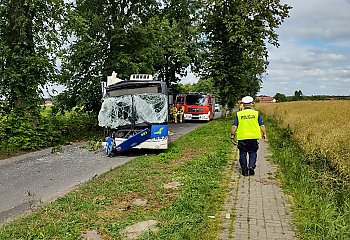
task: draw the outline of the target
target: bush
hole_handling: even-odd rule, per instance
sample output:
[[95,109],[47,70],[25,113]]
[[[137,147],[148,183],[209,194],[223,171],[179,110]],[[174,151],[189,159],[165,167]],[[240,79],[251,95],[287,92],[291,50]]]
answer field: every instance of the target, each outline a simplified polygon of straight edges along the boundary
[[75,112],[70,112],[69,114],[61,115],[54,115],[42,116],[35,122],[29,120],[24,117],[11,113],[5,117],[0,115],[0,141],[1,145],[0,150],[0,155],[8,155],[7,153],[23,151],[29,151],[36,150],[41,148],[54,146],[59,144],[63,144],[69,141],[83,140],[96,135],[101,131],[97,124],[97,118],[94,114],[83,112],[79,113]]

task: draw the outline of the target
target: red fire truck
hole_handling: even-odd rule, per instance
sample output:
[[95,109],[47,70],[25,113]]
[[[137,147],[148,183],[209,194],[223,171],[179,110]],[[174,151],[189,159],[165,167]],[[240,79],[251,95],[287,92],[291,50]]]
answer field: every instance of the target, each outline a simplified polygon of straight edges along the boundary
[[209,121],[213,119],[214,118],[215,110],[214,108],[215,104],[215,98],[213,95],[204,93],[189,93],[187,94],[183,94],[177,95],[176,100],[176,106],[178,109],[182,106],[184,106],[184,120],[198,120]]

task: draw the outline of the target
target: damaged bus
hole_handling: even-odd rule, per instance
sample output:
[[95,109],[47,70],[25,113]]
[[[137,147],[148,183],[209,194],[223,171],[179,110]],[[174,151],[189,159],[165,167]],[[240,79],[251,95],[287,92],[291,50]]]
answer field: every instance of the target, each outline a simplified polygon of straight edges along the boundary
[[117,78],[114,71],[111,76],[107,77],[107,83],[102,83],[103,102],[98,116],[99,126],[104,127],[106,136],[105,149],[107,155],[120,154],[132,148],[161,149],[167,149],[168,145],[168,128],[167,124],[168,116],[168,90],[165,82],[153,80],[153,76],[146,74],[135,74],[131,75],[130,80],[124,80]]

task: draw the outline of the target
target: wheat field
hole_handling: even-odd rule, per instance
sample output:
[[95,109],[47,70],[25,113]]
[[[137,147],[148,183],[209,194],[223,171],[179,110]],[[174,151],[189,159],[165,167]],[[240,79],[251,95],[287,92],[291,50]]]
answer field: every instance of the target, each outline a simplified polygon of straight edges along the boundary
[[291,129],[292,134],[292,138],[298,142],[300,146],[304,149],[311,161],[316,161],[319,159],[325,159],[331,162],[331,166],[337,169],[337,172],[349,179],[350,173],[350,101],[302,101],[294,102],[274,103],[256,104],[255,108],[263,113],[265,117],[272,118],[282,127]]

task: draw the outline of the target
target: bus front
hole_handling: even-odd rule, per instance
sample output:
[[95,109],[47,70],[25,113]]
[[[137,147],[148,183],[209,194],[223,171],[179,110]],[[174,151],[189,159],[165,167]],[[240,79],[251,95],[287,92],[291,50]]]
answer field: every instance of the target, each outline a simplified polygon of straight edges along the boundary
[[[120,153],[125,151],[130,148],[166,149],[168,144],[168,128],[167,124],[168,108],[168,95],[166,83],[161,81],[155,81],[151,79],[133,79],[126,81],[120,81],[107,87],[106,92],[98,118],[99,126],[106,127],[106,136],[113,146],[111,150]],[[106,151],[108,155],[111,152]],[[144,76],[138,73],[139,76]]]

